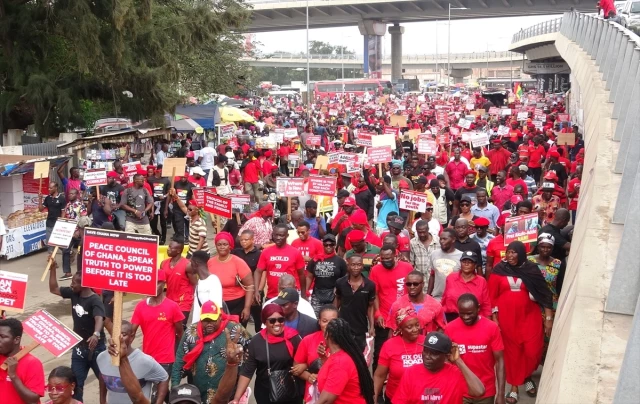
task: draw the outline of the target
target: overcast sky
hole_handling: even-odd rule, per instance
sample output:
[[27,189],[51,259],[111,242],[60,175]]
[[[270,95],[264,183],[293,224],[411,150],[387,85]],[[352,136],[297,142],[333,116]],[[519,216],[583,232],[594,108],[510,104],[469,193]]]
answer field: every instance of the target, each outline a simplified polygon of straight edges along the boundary
[[[496,51],[506,51],[510,42],[513,34],[525,28],[560,16],[534,16],[459,20],[452,20],[451,25],[451,53],[473,52]],[[447,20],[437,22],[419,22],[401,24],[406,28],[403,37],[403,51],[404,55],[421,54],[436,54],[436,26],[437,28],[437,52],[442,54],[447,52]],[[306,52],[306,34],[305,30],[273,32],[259,33],[255,34],[255,40],[260,43],[259,49],[266,53],[278,51],[295,52]],[[363,38],[360,34],[357,26],[347,27],[311,29],[309,33],[309,41],[316,40],[328,42],[335,46],[343,45],[357,54],[363,54]],[[391,36],[387,33],[383,40],[383,54],[390,54],[391,50],[390,46]]]

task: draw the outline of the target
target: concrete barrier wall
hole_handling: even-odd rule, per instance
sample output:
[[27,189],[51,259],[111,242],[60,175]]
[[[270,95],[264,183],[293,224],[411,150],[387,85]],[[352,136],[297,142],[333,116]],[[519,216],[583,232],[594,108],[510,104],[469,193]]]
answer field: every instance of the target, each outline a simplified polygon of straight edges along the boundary
[[612,173],[619,146],[613,139],[616,122],[612,118],[613,104],[608,102],[609,94],[595,61],[575,43],[559,33],[555,39],[555,45],[559,53],[571,68],[571,96],[579,99],[571,101],[583,110],[584,122],[583,132],[585,140],[586,151],[577,222],[574,232],[569,262],[555,322],[553,333],[541,380],[537,402],[546,404],[601,403],[612,403],[618,372],[625,349],[632,317],[605,313],[604,308],[618,249],[621,241],[622,226],[611,223],[620,184],[620,175]]

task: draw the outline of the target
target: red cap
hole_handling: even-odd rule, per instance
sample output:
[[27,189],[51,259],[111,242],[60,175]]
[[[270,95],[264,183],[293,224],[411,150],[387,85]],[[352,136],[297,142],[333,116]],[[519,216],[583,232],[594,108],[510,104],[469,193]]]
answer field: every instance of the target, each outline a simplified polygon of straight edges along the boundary
[[352,224],[364,225],[368,225],[367,214],[361,209],[359,209],[353,213],[350,217],[350,220]]
[[107,177],[110,178],[117,178],[115,179],[119,178],[120,175],[116,172],[114,171],[110,171],[107,173]]
[[355,206],[356,204],[356,202],[354,198],[352,197],[348,197],[344,200],[343,205],[344,206]]
[[473,220],[473,224],[474,223],[476,227],[488,227],[490,224],[489,220],[487,218],[481,217],[476,218],[478,219]]
[[552,180],[554,181],[558,180],[558,178],[555,172],[551,171],[550,171],[545,174],[544,179],[548,180]]
[[470,174],[474,175],[475,176],[477,175],[476,171],[469,169],[465,171],[464,176],[466,176]]
[[512,194],[510,201],[512,204],[516,204],[522,201],[523,201],[523,197],[521,195],[517,194],[513,195]]
[[267,157],[268,158],[272,156],[272,152],[269,150],[264,153],[264,157]]
[[400,180],[398,185],[399,189],[410,189],[410,188],[407,182],[403,180]]
[[192,200],[189,200],[188,204],[193,205],[197,207],[199,207],[198,203],[197,202],[195,199],[190,199]]
[[350,243],[364,241],[365,237],[365,235],[363,231],[359,230],[353,230],[348,233],[347,238],[347,239]]
[[502,213],[496,223],[498,227],[503,227],[507,218],[511,217],[511,215],[509,212],[505,212],[503,213]]
[[555,158],[560,158],[560,155],[558,151],[554,150],[549,153],[550,157]]

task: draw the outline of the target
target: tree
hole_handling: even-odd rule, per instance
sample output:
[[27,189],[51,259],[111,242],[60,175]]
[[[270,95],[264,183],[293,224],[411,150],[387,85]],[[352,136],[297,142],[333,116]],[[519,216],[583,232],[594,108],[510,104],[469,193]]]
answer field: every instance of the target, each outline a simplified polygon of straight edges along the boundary
[[[224,51],[226,56],[237,43],[237,38],[231,32],[241,30],[250,21],[250,12],[242,0],[120,0],[116,1],[106,0],[0,0],[0,129],[21,128],[34,123],[39,134],[49,136],[70,128],[87,125],[86,121],[95,114],[101,115],[108,104],[110,115],[125,116],[135,120],[158,117],[174,107],[181,99],[180,85],[183,79],[186,88],[195,93],[202,91],[212,92],[223,83],[235,83],[242,69],[228,64],[228,57],[217,59],[207,51]],[[207,73],[216,78],[209,81],[201,79]],[[202,61],[197,70],[192,67]]]

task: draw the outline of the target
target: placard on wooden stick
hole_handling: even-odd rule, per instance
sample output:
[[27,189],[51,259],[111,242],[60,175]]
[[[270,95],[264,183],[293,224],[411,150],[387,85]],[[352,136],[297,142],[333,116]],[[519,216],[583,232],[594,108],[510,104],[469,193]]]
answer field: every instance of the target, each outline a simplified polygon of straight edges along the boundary
[[44,178],[48,178],[49,176],[50,166],[50,162],[48,161],[43,161],[39,162],[35,162],[34,165],[34,174],[33,178],[35,179]]
[[163,165],[162,172],[162,177],[170,177],[171,187],[172,189],[174,185],[174,180],[176,175],[181,175],[185,172],[186,168],[186,158],[166,158]]
[[574,146],[575,144],[575,134],[573,133],[566,133],[556,132],[557,140],[556,142],[558,146],[563,145],[567,145]]
[[402,115],[392,115],[390,118],[390,126],[406,127],[407,125],[407,117]]

